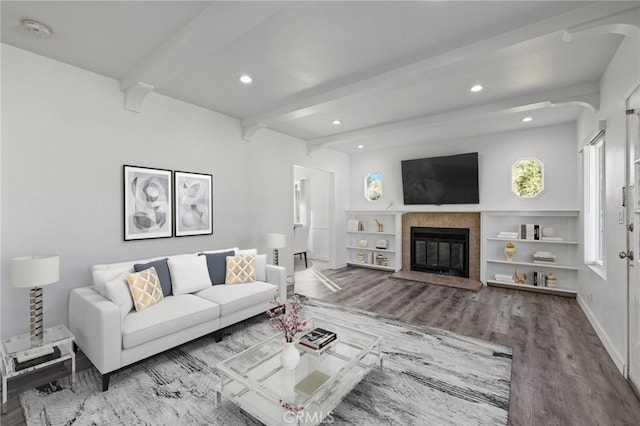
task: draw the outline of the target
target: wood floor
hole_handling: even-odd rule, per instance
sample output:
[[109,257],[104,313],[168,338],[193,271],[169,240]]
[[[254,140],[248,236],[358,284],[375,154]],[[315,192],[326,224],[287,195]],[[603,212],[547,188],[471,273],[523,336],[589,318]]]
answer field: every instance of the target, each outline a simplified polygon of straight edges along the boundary
[[640,425],[640,402],[629,385],[616,368],[575,299],[493,287],[483,287],[479,292],[398,280],[389,278],[390,273],[353,267],[337,270],[322,269],[319,271],[307,271],[296,274],[295,292],[336,304],[355,307],[505,345],[513,348],[512,380],[510,393],[509,420],[510,425]]
[[[513,359],[509,414],[509,424],[514,425],[548,426],[553,425],[640,425],[640,402],[614,365],[576,301],[568,298],[485,286],[478,292],[404,281],[389,278],[390,273],[361,268],[326,269],[322,263],[315,262],[316,266],[296,273],[295,292],[329,302],[372,311],[405,320],[439,328],[513,347]],[[17,395],[21,392],[68,374],[68,362],[65,367],[55,366],[43,372],[27,375],[10,381],[8,413],[1,418],[2,425],[25,425]],[[79,352],[78,369],[86,368],[90,363]],[[296,269],[304,269],[304,262],[296,261]]]

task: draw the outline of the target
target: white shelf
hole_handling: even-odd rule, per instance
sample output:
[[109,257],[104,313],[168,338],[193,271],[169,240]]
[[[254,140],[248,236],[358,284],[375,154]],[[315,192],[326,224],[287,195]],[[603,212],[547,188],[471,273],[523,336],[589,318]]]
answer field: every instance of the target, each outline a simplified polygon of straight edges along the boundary
[[[579,211],[491,211],[482,213],[482,225],[481,278],[487,285],[552,294],[567,295],[575,298],[580,260]],[[511,239],[496,237],[501,232],[519,232],[521,224],[538,224],[540,229],[553,228],[556,236],[564,238],[560,241],[553,241],[516,238]],[[553,272],[562,288],[538,287],[533,285],[533,271]],[[514,284],[493,280],[494,274],[512,274],[515,266],[520,273],[525,273],[528,277],[526,284]],[[536,263],[532,261],[534,253],[539,250],[549,251],[556,257],[557,263]],[[514,261],[507,261],[503,250],[509,241],[517,247]]]
[[570,297],[575,298],[577,294],[577,290],[566,289],[562,288],[540,287],[527,284],[510,283],[492,280],[487,280],[487,285],[490,286],[508,288],[512,289],[536,292],[540,293],[557,295],[566,297]]
[[367,263],[365,262],[349,261],[346,265],[353,266],[382,270],[384,271],[395,272],[394,268],[390,266],[383,266],[372,264]]
[[[347,264],[351,266],[365,267],[375,269],[387,271],[399,271],[402,267],[402,245],[401,240],[402,228],[401,219],[402,213],[394,211],[358,211],[346,210],[347,220],[355,220],[363,223],[365,231],[354,231],[346,230],[346,236]],[[358,252],[365,253],[365,260],[370,253],[374,253],[374,263],[375,261],[375,255],[379,254],[387,258],[389,266],[380,266],[376,264],[357,260],[357,256]],[[383,249],[375,248],[377,239],[386,239],[388,249]],[[378,226],[376,219],[383,224],[383,232],[377,232]],[[363,247],[359,245],[359,240],[367,240],[367,246]]]
[[489,263],[506,264],[511,265],[528,266],[544,268],[549,268],[571,270],[578,270],[578,268],[573,266],[564,265],[549,263],[551,264],[543,263],[523,262],[515,261],[511,261],[491,259],[485,260]]
[[494,238],[487,238],[488,241],[519,242],[527,243],[542,244],[557,244],[576,245],[580,244],[576,241],[564,241],[566,240],[558,241],[537,240],[523,239],[518,239],[520,238],[513,239],[493,237]]
[[391,249],[382,249],[369,247],[365,247],[347,246],[347,249],[359,250],[366,251],[374,251],[384,253],[395,253],[395,250]]

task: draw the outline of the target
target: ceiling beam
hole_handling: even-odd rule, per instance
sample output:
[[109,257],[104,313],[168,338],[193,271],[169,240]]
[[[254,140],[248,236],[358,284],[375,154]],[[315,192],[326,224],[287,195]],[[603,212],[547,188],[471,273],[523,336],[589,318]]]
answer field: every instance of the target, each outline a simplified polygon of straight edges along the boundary
[[283,4],[279,2],[214,2],[178,31],[168,40],[131,68],[120,80],[120,89],[125,93],[142,82],[148,86],[159,87],[190,69],[217,51],[268,19],[282,8]]
[[307,148],[310,154],[318,149],[330,147],[344,142],[412,128],[434,126],[443,124],[504,115],[567,104],[574,104],[587,107],[594,111],[599,108],[599,86],[597,82],[592,82],[523,96],[516,98],[490,103],[479,106],[455,110],[442,113],[398,121],[314,139],[307,141]]
[[429,79],[431,73],[436,73],[441,68],[495,52],[495,51],[553,33],[560,33],[568,28],[632,9],[636,4],[599,2],[540,21],[511,31],[460,47],[442,46],[442,53],[432,56],[421,55],[410,60],[402,66],[376,70],[367,77],[353,76],[344,80],[338,80],[301,92],[294,97],[270,109],[245,118],[241,122],[242,127],[250,127],[256,125],[267,126],[274,121],[290,120],[310,115],[320,110],[322,105],[344,98],[382,90],[400,80],[423,74],[425,79]]
[[567,42],[588,37],[604,34],[619,34],[631,38],[636,41],[640,42],[640,6],[633,10],[614,14],[583,24],[575,26],[566,30],[563,35],[563,40]]

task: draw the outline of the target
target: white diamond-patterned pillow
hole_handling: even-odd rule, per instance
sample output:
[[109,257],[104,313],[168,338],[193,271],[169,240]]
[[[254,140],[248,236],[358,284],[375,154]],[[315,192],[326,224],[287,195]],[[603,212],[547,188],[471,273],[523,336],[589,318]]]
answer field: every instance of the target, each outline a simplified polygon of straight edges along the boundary
[[128,275],[128,282],[136,311],[141,311],[159,302],[163,299],[162,289],[155,268],[153,267],[140,272],[134,273]]
[[226,275],[225,284],[238,284],[255,282],[256,277],[255,262],[254,256],[230,256],[226,258]]

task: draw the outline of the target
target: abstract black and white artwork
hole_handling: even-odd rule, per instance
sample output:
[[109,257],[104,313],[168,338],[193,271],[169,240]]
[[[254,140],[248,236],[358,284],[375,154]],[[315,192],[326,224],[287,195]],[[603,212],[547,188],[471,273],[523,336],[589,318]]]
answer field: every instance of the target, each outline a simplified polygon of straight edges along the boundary
[[174,175],[175,201],[175,236],[207,235],[213,233],[212,222],[213,178],[212,174],[206,174],[182,172],[176,171]]
[[124,165],[124,241],[144,239],[171,237],[173,225],[172,202],[172,183],[170,170],[140,167]]

